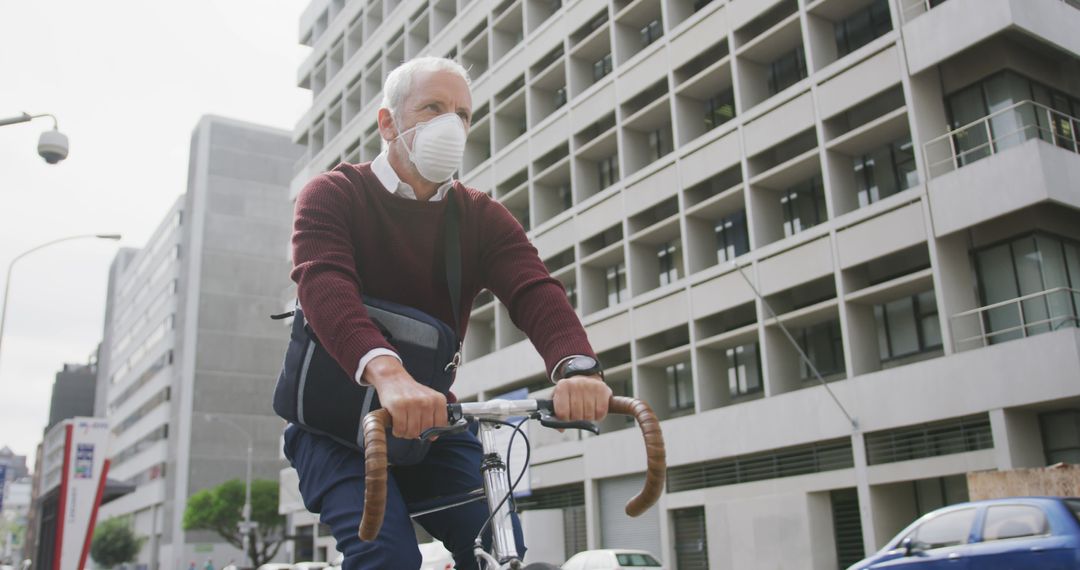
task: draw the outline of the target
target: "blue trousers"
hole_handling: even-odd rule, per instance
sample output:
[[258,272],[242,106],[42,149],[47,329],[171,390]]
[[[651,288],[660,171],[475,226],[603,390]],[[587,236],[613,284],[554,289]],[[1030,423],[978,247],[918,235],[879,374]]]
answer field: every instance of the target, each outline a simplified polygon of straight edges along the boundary
[[[479,468],[482,457],[482,446],[474,434],[469,432],[443,436],[434,442],[424,460],[416,465],[390,467],[387,489],[387,505],[383,525],[376,539],[370,542],[361,541],[357,535],[364,499],[364,462],[362,454],[330,439],[290,425],[285,432],[284,452],[299,476],[299,488],[307,510],[320,515],[320,521],[330,527],[340,552],[344,554],[343,570],[401,570],[421,568],[421,558],[410,518],[408,505],[464,494],[483,486]],[[452,553],[457,570],[477,569],[477,564],[472,550],[474,541],[489,513],[485,500],[418,517],[417,522]],[[525,548],[519,520],[515,513],[513,520],[519,558],[524,558]],[[490,527],[484,534],[485,547],[490,547]]]

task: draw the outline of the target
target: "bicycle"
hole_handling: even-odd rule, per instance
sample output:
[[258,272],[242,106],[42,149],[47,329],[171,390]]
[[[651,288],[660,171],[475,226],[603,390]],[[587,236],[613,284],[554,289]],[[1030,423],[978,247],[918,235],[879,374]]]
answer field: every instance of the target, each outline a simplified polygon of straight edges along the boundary
[[[484,452],[481,469],[485,486],[456,500],[421,512],[413,512],[412,516],[417,517],[486,498],[490,514],[477,536],[473,549],[481,570],[558,570],[558,566],[541,562],[525,565],[517,556],[517,544],[513,531],[509,501],[525,470],[511,484],[509,466],[503,460],[495,441],[494,430],[505,426],[515,430],[508,445],[508,456],[516,436],[521,435],[525,439],[526,450],[525,463],[529,463],[530,451],[528,439],[520,429],[520,423],[510,423],[509,418],[522,417],[539,421],[542,426],[554,429],[580,429],[599,434],[598,427],[593,422],[560,420],[554,416],[554,406],[551,400],[507,400],[498,399],[477,403],[456,403],[447,405],[448,426],[428,429],[420,435],[422,439],[466,430],[471,421],[478,422],[479,436]],[[381,527],[385,510],[388,469],[386,445],[386,434],[391,425],[390,415],[384,408],[368,413],[363,422],[366,478],[365,501],[358,535],[361,540],[374,540]],[[663,489],[666,472],[666,454],[659,421],[647,403],[632,398],[613,396],[609,403],[609,414],[629,415],[635,418],[642,433],[647,455],[646,479],[642,491],[626,503],[625,512],[632,517],[640,516],[656,503]],[[492,525],[492,552],[485,551],[481,540],[488,524]]]

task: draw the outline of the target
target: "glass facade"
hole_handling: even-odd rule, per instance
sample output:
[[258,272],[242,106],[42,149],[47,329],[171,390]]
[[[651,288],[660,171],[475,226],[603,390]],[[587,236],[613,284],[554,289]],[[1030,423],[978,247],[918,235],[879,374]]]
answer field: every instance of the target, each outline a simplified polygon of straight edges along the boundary
[[1040,414],[1039,418],[1046,464],[1051,465],[1059,463],[1080,464],[1080,409],[1069,409]]
[[941,349],[942,345],[941,331],[934,291],[930,290],[908,297],[875,306],[874,313],[877,326],[880,358],[884,362],[931,351]]
[[909,135],[853,159],[859,207],[863,207],[916,185],[920,182],[916,166],[914,148]]
[[803,79],[807,77],[807,72],[803,47],[800,45],[793,50],[781,56],[768,65],[768,90],[770,95],[774,95]]
[[734,92],[732,89],[728,89],[711,97],[705,101],[705,112],[704,121],[706,130],[710,130],[725,123],[733,118],[735,114]]
[[611,53],[607,53],[593,64],[593,77],[594,81],[598,81],[607,75],[613,70]]
[[815,177],[790,188],[784,192],[780,199],[783,217],[783,229],[785,237],[792,236],[827,220],[826,202],[821,177]]
[[603,189],[608,187],[617,182],[620,178],[618,160],[618,155],[613,155],[600,161],[597,166],[599,188]]
[[1003,242],[975,251],[974,255],[981,306],[983,307],[1032,295],[1025,300],[989,309],[982,314],[988,343],[996,343],[1077,325],[1080,294],[1065,290],[1039,295],[1035,294],[1059,288],[1080,289],[1080,243],[1046,233],[1035,233]]
[[734,398],[761,392],[762,388],[761,379],[760,356],[757,342],[730,348],[726,350],[727,372],[729,391],[730,396]]
[[835,24],[834,29],[838,56],[842,57],[856,50],[893,29],[887,0],[874,0],[871,4]]
[[694,406],[694,398],[691,366],[689,362],[679,362],[679,363],[667,366],[665,370],[668,393],[668,405],[671,415],[679,415],[685,413],[692,413]]
[[745,210],[741,210],[717,221],[714,227],[717,241],[717,256],[719,262],[729,261],[750,251],[747,222]]
[[[994,115],[987,124],[977,123],[970,128],[958,131],[953,137],[958,166],[962,166],[1033,138],[1038,137],[1075,151],[1076,132],[1080,127],[1080,121],[1070,118],[1080,116],[1080,99],[1055,90],[1012,71],[1002,71],[947,96],[946,101],[952,128],[959,129],[987,116]],[[1059,113],[1048,113],[1044,108],[1027,105],[1012,106],[1025,101],[1034,101]]]
[[606,281],[607,303],[608,307],[614,306],[629,298],[627,287],[626,274],[626,267],[624,261],[617,264],[606,269]]
[[658,248],[657,252],[659,271],[659,282],[660,286],[664,286],[673,283],[679,279],[681,271],[681,257],[679,240],[675,239],[662,245]]
[[[845,364],[839,319],[831,320],[791,331],[800,347],[823,378],[827,380],[838,379],[845,375]],[[816,381],[816,378],[807,363],[800,358],[800,379],[804,381]]]
[[653,43],[663,35],[663,27],[660,19],[654,19],[640,29],[641,45],[645,47]]

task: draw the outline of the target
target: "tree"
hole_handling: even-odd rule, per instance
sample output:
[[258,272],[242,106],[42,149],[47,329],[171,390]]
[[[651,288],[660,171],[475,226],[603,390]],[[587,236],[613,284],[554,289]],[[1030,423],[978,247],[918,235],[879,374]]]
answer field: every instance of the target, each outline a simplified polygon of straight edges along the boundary
[[136,536],[130,525],[130,521],[124,517],[116,517],[107,520],[96,526],[91,545],[91,557],[98,565],[108,568],[134,561],[145,539]]
[[[233,479],[213,488],[200,491],[192,495],[188,500],[184,515],[183,526],[185,530],[207,530],[214,531],[230,544],[243,550],[243,535],[238,526],[243,520],[242,512],[245,496],[245,486],[243,480]],[[251,490],[251,520],[259,526],[250,532],[248,554],[256,568],[274,558],[284,541],[284,517],[278,513],[278,502],[279,486],[276,480],[253,480]]]

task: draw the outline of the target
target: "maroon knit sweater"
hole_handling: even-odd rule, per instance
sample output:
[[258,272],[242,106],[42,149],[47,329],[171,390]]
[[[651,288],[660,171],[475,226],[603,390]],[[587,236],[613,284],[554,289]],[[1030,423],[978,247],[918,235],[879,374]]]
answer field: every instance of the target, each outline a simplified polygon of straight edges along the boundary
[[331,171],[318,175],[304,187],[297,198],[292,240],[294,267],[291,276],[298,286],[298,295],[306,319],[331,356],[349,373],[354,373],[362,356],[376,347],[393,349],[369,318],[361,299],[364,294],[420,309],[453,326],[452,308],[445,276],[445,250],[440,242],[447,200],[452,199],[459,203],[462,277],[461,328],[459,334],[464,338],[473,299],[483,289],[489,289],[508,307],[511,320],[530,338],[550,372],[561,359],[572,354],[595,355],[559,281],[551,277],[517,220],[500,204],[483,193],[456,183],[445,201],[426,202],[395,196],[382,186],[368,164],[341,164]]

